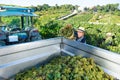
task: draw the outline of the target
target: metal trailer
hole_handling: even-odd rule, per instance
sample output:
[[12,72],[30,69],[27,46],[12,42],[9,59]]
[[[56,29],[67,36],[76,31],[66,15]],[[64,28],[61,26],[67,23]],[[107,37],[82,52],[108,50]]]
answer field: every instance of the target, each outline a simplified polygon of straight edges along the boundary
[[80,55],[84,57],[90,57],[94,58],[95,62],[103,68],[105,72],[113,76],[118,79],[120,79],[120,55],[103,49],[93,46],[87,44],[81,43],[74,41],[66,39],[62,37],[59,37],[55,38],[43,40],[31,42],[20,44],[8,46],[4,46],[0,48],[0,80],[9,79],[15,80],[12,77],[19,72],[27,68],[34,66],[39,63],[44,63],[49,60],[56,56],[63,55],[69,55],[73,56],[76,55]]

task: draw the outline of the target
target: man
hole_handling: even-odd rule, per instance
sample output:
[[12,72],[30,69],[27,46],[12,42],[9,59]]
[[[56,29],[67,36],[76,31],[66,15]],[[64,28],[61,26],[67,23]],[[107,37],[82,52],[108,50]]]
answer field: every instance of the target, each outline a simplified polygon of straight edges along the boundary
[[76,41],[83,42],[81,43],[86,43],[86,39],[84,35],[85,35],[85,29],[83,27],[79,27],[77,31],[77,34]]

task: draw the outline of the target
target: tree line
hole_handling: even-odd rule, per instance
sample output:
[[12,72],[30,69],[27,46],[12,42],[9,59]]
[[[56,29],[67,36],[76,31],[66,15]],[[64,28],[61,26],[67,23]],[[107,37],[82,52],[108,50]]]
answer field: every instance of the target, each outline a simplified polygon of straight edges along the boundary
[[117,4],[109,4],[101,6],[99,5],[95,6],[91,8],[89,8],[85,7],[84,10],[84,11],[97,12],[104,13],[108,13],[115,14],[120,16],[120,7],[119,3],[115,3]]
[[[119,3],[115,3],[117,4],[108,4],[100,6],[101,5],[93,6],[92,8],[84,7],[84,11],[93,12],[107,13],[116,14],[116,15],[120,15],[120,7]],[[56,10],[58,9],[67,10],[65,9],[70,10],[78,9],[79,6],[77,5],[68,4],[60,5],[60,7],[57,3],[55,6],[51,6],[48,4],[42,4],[44,5],[30,6],[30,8],[32,8],[36,11],[44,11],[53,10],[57,9]]]
[[32,8],[36,11],[45,11],[58,9],[62,9],[65,10],[63,9],[74,10],[75,8],[75,6],[70,4],[66,4],[59,6],[57,3],[55,6],[51,6],[47,4],[42,4],[44,5],[31,6],[29,7]]
[[[69,10],[73,10],[78,8],[78,5],[66,4],[58,6],[60,5],[56,4],[55,6],[51,6],[48,4],[44,4],[42,5],[32,6],[28,6],[28,8],[32,8],[36,11],[46,11],[50,9],[52,10],[57,9],[64,9],[62,10],[66,9]],[[117,4],[108,4],[100,6],[101,5],[93,6],[92,8],[84,7],[84,11],[88,11],[101,12],[112,12],[110,13],[114,12],[119,12],[120,11],[120,7],[119,3],[115,3]],[[0,4],[0,6],[4,6],[4,4]],[[15,6],[14,4],[13,6]],[[118,13],[118,14],[119,14],[120,13]]]

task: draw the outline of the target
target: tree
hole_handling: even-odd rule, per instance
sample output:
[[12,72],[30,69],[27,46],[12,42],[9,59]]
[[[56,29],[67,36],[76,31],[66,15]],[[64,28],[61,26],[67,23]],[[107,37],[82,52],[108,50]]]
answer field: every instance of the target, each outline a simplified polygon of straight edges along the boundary
[[37,6],[37,11],[41,11],[42,10],[42,6],[40,5]]
[[55,5],[56,9],[60,9],[59,8],[58,4]]
[[99,12],[107,12],[114,11],[118,11],[120,9],[118,8],[119,6],[118,2],[117,4],[109,4],[101,6],[97,5],[96,7]]
[[71,10],[75,9],[75,6],[74,6],[70,4],[67,4],[59,6],[63,9],[66,9]]
[[47,4],[43,4],[42,6],[42,10],[49,10],[47,9],[51,7]]
[[88,11],[90,9],[86,7],[85,6],[84,11]]

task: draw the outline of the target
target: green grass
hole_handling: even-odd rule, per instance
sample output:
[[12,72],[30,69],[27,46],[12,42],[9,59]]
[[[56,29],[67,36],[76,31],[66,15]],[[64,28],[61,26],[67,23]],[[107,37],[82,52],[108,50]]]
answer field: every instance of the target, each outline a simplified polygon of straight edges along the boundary
[[90,22],[96,22],[96,21],[104,23],[110,23],[115,24],[116,23],[120,23],[120,16],[115,15],[111,14],[102,14],[98,13],[94,15],[90,20]]
[[69,18],[66,20],[64,21],[67,23],[73,24],[73,26],[76,26],[74,27],[81,25],[81,23],[85,23],[89,21],[93,16],[93,14],[87,13],[81,13],[83,14],[79,14],[70,18]]

